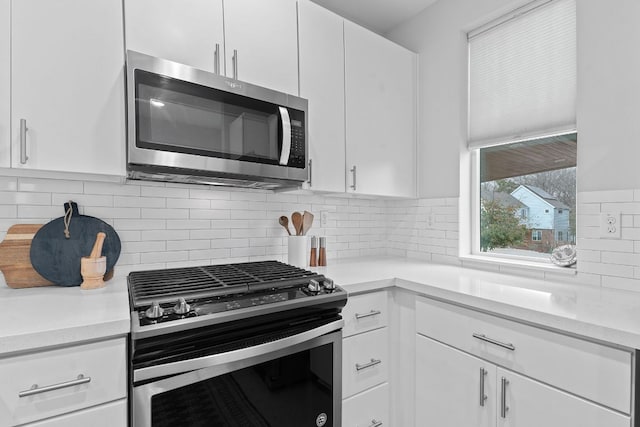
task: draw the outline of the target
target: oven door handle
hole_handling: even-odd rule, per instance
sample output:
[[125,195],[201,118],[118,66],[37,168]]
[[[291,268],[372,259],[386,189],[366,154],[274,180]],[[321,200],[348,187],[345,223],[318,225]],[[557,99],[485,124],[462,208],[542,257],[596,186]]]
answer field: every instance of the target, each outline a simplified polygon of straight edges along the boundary
[[257,345],[228,352],[210,355],[198,358],[178,361],[161,365],[137,369],[133,370],[133,378],[134,382],[144,381],[156,378],[173,375],[205,368],[234,362],[274,352],[312,340],[326,334],[339,330],[343,327],[344,321],[340,319],[310,330],[291,336]]

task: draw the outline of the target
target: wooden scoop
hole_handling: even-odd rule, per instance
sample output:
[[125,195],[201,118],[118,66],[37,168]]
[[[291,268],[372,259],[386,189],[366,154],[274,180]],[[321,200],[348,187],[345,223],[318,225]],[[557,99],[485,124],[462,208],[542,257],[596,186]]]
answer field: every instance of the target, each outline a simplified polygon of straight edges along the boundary
[[81,274],[83,278],[83,282],[81,284],[81,289],[96,289],[105,286],[104,277],[106,270],[106,257],[101,256],[104,240],[107,235],[103,232],[96,233],[97,234],[95,243],[89,256],[81,258]]
[[302,221],[302,235],[306,235],[309,230],[311,227],[314,219],[314,215],[308,211],[304,211]]
[[291,233],[289,229],[289,221],[287,216],[280,216],[279,219],[279,224],[285,228],[289,236]]

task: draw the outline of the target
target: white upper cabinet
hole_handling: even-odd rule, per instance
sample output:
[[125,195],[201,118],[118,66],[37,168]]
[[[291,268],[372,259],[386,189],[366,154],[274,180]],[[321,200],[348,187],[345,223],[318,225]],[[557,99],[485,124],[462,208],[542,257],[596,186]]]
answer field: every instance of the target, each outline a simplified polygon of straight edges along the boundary
[[300,96],[309,100],[308,134],[310,148],[311,170],[310,189],[320,191],[345,192],[345,150],[344,57],[343,18],[327,10],[308,0],[300,0],[299,5],[299,26]]
[[[226,0],[224,4],[226,59],[226,73],[229,78],[233,76],[234,63],[237,70],[237,79],[287,93],[298,94],[298,49],[297,26],[297,0]],[[234,52],[238,53],[234,61]]]
[[347,191],[364,194],[388,196],[415,197],[416,193],[415,165],[416,135],[416,55],[400,46],[349,21],[345,21],[344,33],[345,51],[346,137]]
[[11,6],[11,111],[12,167],[43,170],[92,173],[124,176],[125,121],[124,104],[124,67],[122,5],[119,0],[13,0]]
[[0,0],[0,167],[10,167],[10,62],[10,42],[11,38],[10,29],[10,0]]
[[188,65],[200,69],[212,72],[216,72],[216,44],[218,47],[220,72],[224,74],[224,44],[223,5],[221,0],[125,0],[125,12],[126,44],[128,49]]
[[138,51],[212,72],[216,71],[215,63],[219,62],[219,74],[291,94],[298,94],[298,52],[296,0],[186,0],[125,0],[126,44],[127,49]]

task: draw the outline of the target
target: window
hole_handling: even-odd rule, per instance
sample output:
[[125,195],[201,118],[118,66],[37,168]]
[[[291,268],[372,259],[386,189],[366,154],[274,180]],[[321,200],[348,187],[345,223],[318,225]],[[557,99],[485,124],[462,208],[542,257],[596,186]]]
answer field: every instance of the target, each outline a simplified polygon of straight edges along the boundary
[[468,145],[473,157],[474,201],[472,253],[494,256],[520,257],[549,262],[549,254],[560,241],[575,243],[577,139],[575,112],[576,87],[576,0],[542,0],[531,3],[469,33],[469,114]]

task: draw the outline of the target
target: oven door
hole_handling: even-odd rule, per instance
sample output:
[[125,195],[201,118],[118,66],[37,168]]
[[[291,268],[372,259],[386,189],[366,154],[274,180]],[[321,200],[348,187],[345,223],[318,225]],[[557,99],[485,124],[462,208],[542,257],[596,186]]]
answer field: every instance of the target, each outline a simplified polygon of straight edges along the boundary
[[[342,319],[315,329],[275,341],[228,352],[151,368],[155,378],[133,383],[133,426],[138,427],[155,427],[174,426],[269,427],[339,427],[341,423],[341,396]],[[138,377],[149,376],[148,371]]]

